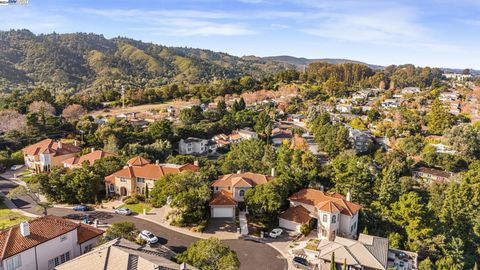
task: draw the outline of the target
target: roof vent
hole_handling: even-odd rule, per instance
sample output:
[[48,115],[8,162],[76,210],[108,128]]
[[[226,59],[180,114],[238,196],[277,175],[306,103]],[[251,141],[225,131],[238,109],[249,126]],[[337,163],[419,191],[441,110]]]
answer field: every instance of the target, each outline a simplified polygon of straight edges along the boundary
[[350,188],[347,193],[346,198],[347,201],[351,201],[352,197],[352,193]]
[[25,221],[20,223],[20,231],[22,236],[27,237],[30,235],[30,231],[29,222]]

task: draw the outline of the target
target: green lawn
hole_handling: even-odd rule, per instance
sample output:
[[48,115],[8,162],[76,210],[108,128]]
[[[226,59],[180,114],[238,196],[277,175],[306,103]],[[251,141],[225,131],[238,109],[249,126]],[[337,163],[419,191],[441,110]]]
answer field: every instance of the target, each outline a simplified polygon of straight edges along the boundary
[[16,212],[14,212],[7,208],[5,204],[2,202],[0,202],[0,229],[4,229],[13,226],[22,222],[23,221],[29,220],[31,218],[22,215]]
[[117,208],[127,208],[131,210],[132,212],[136,212],[140,214],[143,214],[143,209],[145,208],[147,212],[147,213],[152,209],[151,205],[144,203],[139,203],[135,204],[123,204]]

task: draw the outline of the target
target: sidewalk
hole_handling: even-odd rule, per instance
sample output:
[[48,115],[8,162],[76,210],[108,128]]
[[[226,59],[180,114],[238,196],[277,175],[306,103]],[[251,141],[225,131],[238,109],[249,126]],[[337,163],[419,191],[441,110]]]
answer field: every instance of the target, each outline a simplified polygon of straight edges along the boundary
[[3,202],[6,206],[6,207],[10,209],[11,211],[16,212],[25,216],[34,218],[39,217],[41,216],[39,215],[32,214],[17,208],[17,207],[11,200],[7,198],[3,192],[0,192],[0,197],[3,197]]

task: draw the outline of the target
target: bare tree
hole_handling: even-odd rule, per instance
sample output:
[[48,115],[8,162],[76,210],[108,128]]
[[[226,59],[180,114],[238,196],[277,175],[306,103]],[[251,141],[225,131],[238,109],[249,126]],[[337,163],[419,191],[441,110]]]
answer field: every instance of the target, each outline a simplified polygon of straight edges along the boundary
[[73,121],[78,120],[85,114],[86,114],[86,111],[81,105],[77,104],[73,104],[68,106],[63,110],[62,115],[63,117],[69,121]]
[[13,130],[18,130],[24,128],[26,125],[26,117],[18,112],[14,110],[6,109],[8,110],[4,110],[0,111],[0,131],[3,132],[7,132]]
[[54,107],[49,103],[44,101],[33,101],[29,106],[28,111],[34,113],[39,113],[43,115],[54,115],[56,111]]

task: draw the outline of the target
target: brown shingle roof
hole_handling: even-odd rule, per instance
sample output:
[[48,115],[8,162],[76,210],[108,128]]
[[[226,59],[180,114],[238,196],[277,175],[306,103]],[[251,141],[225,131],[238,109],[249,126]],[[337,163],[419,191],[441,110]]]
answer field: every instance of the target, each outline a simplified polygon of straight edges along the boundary
[[[25,237],[20,234],[20,224],[7,229],[0,231],[0,261],[22,252],[74,230],[82,226],[73,222],[65,220],[59,217],[50,215],[38,218],[29,222],[30,235]],[[96,236],[102,234],[94,228],[88,229],[84,227],[77,232],[79,239],[79,244],[81,239],[86,241],[93,238],[92,234],[96,233]]]
[[73,157],[63,161],[63,163],[71,165],[75,165],[77,164],[81,165],[84,161],[88,161],[90,165],[93,165],[95,161],[100,159],[103,158],[111,156],[115,156],[115,154],[107,152],[101,150],[97,150],[90,153],[83,155],[79,157]]
[[[336,208],[343,214],[352,216],[361,209],[361,206],[355,203],[346,200],[345,197],[340,194],[332,192],[332,193],[325,192],[313,189],[303,189],[289,197],[289,201],[295,201],[314,206],[318,208],[320,207],[326,211],[331,211]],[[327,205],[324,203],[327,201],[331,202],[334,204]]]
[[54,154],[54,156],[59,156],[68,154],[77,153],[81,152],[81,148],[76,146],[72,144],[65,143],[61,143],[61,148],[59,147],[59,143],[54,141],[51,139],[45,139],[41,141],[26,147],[22,150],[24,154],[31,155],[38,155],[43,153],[46,154]]
[[307,209],[300,205],[298,205],[288,209],[279,215],[280,218],[287,220],[292,221],[299,224],[305,224],[309,222],[312,218],[310,215],[310,213]]
[[226,206],[235,206],[238,204],[237,203],[233,198],[233,197],[232,193],[224,190],[222,190],[220,191],[215,193],[210,201],[209,205]]
[[214,181],[211,186],[214,187],[226,187],[230,186],[231,188],[236,187],[253,187],[257,185],[266,183],[274,178],[273,177],[261,174],[246,172],[248,173],[234,174],[230,174],[221,176],[218,180]]

